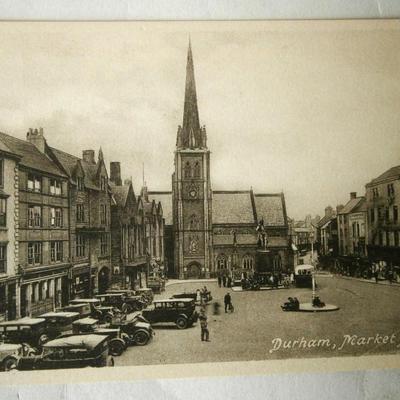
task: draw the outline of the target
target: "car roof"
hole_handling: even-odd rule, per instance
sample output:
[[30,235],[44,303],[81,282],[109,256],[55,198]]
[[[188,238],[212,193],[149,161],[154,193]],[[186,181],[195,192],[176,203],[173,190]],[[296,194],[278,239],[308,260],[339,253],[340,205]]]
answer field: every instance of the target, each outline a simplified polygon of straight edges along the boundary
[[181,298],[177,299],[175,298],[171,298],[169,299],[164,299],[156,300],[152,301],[155,303],[170,302],[185,302],[190,303],[188,302],[193,302],[193,299],[191,298]]
[[77,312],[63,312],[59,311],[61,312],[50,312],[40,315],[41,318],[52,317],[66,317],[66,318],[79,316],[80,314]]
[[43,318],[35,318],[26,317],[19,319],[15,320],[5,321],[0,323],[0,326],[7,326],[26,325],[36,325],[40,323],[45,322],[45,319]]
[[73,325],[82,325],[80,324],[86,325],[90,325],[98,322],[98,320],[93,318],[87,317],[86,318],[82,318],[77,320],[73,322]]
[[90,350],[93,349],[103,341],[108,339],[108,336],[91,334],[89,335],[74,335],[60,338],[52,340],[48,342],[43,345],[44,348],[51,348],[58,347],[63,348],[67,347],[74,348],[82,348]]
[[89,298],[81,298],[77,299],[69,300],[71,301],[69,302],[75,305],[76,304],[90,303],[97,302],[95,303],[99,302],[99,299]]
[[121,295],[124,293],[103,293],[105,294],[97,295],[95,296],[98,297],[104,297],[104,296],[108,297]]
[[75,304],[70,304],[64,307],[64,309],[71,308],[77,308],[83,306],[88,306],[88,303],[75,303],[77,304],[73,303]]

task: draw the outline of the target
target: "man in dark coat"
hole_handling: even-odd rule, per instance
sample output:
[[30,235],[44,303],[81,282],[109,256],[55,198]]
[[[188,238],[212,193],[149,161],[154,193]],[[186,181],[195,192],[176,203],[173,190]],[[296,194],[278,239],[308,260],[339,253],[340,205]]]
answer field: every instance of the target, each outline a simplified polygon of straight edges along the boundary
[[224,297],[225,313],[227,313],[227,310],[230,309],[231,305],[231,297],[229,293],[227,293]]

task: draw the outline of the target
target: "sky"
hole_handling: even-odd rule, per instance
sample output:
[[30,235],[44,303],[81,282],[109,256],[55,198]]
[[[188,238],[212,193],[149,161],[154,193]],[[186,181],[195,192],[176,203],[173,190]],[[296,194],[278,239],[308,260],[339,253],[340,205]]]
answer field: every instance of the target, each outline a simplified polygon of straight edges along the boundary
[[206,126],[211,157],[211,177],[213,190],[240,190],[252,188],[255,192],[267,193],[284,192],[288,216],[301,220],[306,214],[323,215],[325,206],[347,203],[350,191],[365,194],[365,184],[391,167],[400,163],[400,23],[396,21],[369,21],[225,22],[202,23],[174,22],[113,22],[56,23],[0,22],[0,131],[24,139],[28,128],[43,127],[48,144],[78,156],[86,149],[102,149],[107,163],[120,160],[123,178],[132,177],[135,193],[142,187],[142,165],[149,190],[170,190],[177,126],[182,124],[187,47],[191,36],[200,120]]

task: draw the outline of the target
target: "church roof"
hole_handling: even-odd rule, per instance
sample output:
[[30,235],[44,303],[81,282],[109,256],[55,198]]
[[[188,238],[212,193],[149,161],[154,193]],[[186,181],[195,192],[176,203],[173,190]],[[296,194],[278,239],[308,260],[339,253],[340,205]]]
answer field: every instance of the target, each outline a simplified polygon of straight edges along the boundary
[[212,220],[213,224],[254,224],[255,221],[250,191],[213,191],[212,208]]
[[254,202],[256,211],[257,221],[264,219],[264,226],[277,226],[286,225],[286,213],[284,199],[283,194],[254,194]]
[[172,218],[172,192],[153,191],[149,191],[148,193],[148,197],[150,201],[154,200],[157,204],[158,203],[160,202],[163,210],[163,216],[165,220],[165,224],[168,225],[172,225],[173,223]]

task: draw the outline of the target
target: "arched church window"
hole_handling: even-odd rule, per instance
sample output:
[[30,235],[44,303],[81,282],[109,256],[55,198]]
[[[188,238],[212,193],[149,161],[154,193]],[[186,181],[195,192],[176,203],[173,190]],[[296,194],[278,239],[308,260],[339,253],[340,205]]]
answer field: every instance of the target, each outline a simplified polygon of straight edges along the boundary
[[254,260],[252,256],[248,254],[247,254],[243,257],[242,264],[243,269],[253,270],[253,264]]
[[225,255],[223,254],[222,254],[217,257],[217,268],[218,270],[222,270],[227,268],[227,259]]
[[200,178],[200,166],[199,162],[196,162],[194,166],[194,177],[196,178]]
[[187,178],[191,178],[191,167],[189,162],[186,162],[185,166],[184,167],[184,177]]

